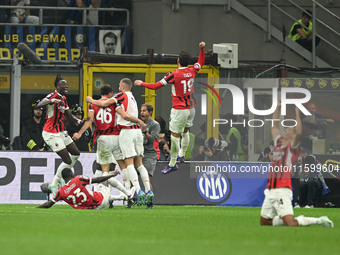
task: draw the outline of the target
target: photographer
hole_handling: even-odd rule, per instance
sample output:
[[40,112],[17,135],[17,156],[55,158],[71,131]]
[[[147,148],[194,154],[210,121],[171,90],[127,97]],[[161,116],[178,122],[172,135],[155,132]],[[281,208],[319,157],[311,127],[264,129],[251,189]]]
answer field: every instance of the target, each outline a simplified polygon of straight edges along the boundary
[[170,148],[171,150],[170,135],[171,135],[170,131],[166,131],[165,133],[161,133],[159,136],[159,141],[160,159],[158,160],[163,161],[168,161],[170,158]]
[[[89,127],[82,135],[79,139],[74,141],[79,150],[80,151],[85,152],[89,152],[89,143],[91,139],[92,133],[91,129]],[[84,124],[84,123],[79,124],[81,125],[76,124],[73,122],[69,122],[65,125],[69,135],[72,137],[74,133],[77,133],[81,129]],[[77,104],[76,104],[71,108],[71,112],[77,119],[81,120],[83,119],[84,113],[82,109],[82,107]]]
[[[314,208],[317,195],[326,194],[330,191],[329,190],[324,180],[322,173],[317,169],[322,169],[317,167],[319,163],[317,161],[314,155],[307,155],[303,161],[305,163],[301,166],[303,167],[303,171],[299,178],[300,182],[299,187],[299,206],[307,208]],[[322,190],[323,188],[324,186],[324,190]]]
[[230,161],[230,156],[228,152],[228,142],[216,139],[217,138],[211,137],[209,139],[205,141],[205,146],[200,146],[199,151],[199,153],[195,160],[200,161]]

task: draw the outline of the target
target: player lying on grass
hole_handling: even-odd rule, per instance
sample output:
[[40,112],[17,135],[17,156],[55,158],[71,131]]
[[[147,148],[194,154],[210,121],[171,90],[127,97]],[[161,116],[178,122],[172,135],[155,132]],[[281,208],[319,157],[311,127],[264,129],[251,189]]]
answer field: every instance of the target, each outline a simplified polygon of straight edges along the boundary
[[[280,134],[279,127],[279,123],[277,120],[271,127],[272,138],[274,139],[274,146],[273,159],[271,163],[271,170],[268,177],[268,182],[265,192],[265,198],[262,206],[260,224],[277,226],[281,225],[292,226],[305,226],[313,224],[317,224],[332,228],[334,225],[332,221],[326,216],[318,217],[305,217],[302,215],[294,218],[292,203],[291,169],[296,162],[300,154],[299,144],[302,132],[302,127],[299,110],[296,106],[295,111],[297,124],[294,128],[290,127],[285,129],[282,135]],[[279,113],[281,105],[279,101],[278,106],[273,115],[273,119],[280,119]],[[277,171],[278,168],[282,171]]]
[[[60,188],[52,199],[37,207],[38,208],[49,208],[54,205],[57,201],[63,200],[71,206],[76,209],[104,209],[109,202],[110,196],[110,189],[105,185],[101,182],[107,181],[111,186],[111,179],[120,173],[116,169],[113,174],[103,176],[95,177],[90,178],[85,176],[75,176],[70,168],[65,168],[62,172],[62,176],[65,180],[66,184]],[[98,186],[98,191],[96,192],[89,191],[86,186],[94,183],[100,183]],[[132,188],[130,193],[126,194],[130,200],[136,191]]]

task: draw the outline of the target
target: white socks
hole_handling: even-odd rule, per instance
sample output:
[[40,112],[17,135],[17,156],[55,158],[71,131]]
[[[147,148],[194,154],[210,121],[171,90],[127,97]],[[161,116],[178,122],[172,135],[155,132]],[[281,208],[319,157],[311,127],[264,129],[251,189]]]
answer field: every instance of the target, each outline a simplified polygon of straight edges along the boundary
[[169,164],[170,168],[171,167],[175,166],[177,159],[178,154],[180,146],[180,138],[176,137],[172,135],[171,136],[171,150],[170,154],[171,158]]
[[127,190],[130,190],[131,188],[131,184],[128,173],[127,168],[123,169],[122,170],[122,177],[124,185]]
[[113,177],[109,179],[108,178],[108,183],[113,187],[124,193],[127,197],[128,196],[130,195],[130,191],[127,190],[122,184],[123,183],[121,183]]
[[64,168],[69,168],[71,169],[74,165],[79,157],[79,155],[76,156],[72,155],[71,155],[71,164],[67,164],[63,162],[60,164],[57,170],[57,172],[51,184],[51,186],[57,186],[59,181],[62,177],[62,170],[66,169]]
[[190,139],[189,132],[185,132],[187,133],[182,133],[181,147],[179,151],[179,157],[185,157],[186,152],[189,145]]
[[140,185],[138,180],[138,176],[136,171],[133,165],[128,165],[127,168],[127,170],[129,178],[133,185],[136,189],[137,195],[140,189]]
[[148,172],[146,168],[145,169],[144,165],[142,165],[138,167],[137,170],[140,174],[142,180],[145,188],[145,193],[147,193],[150,189],[150,184]]
[[295,218],[298,222],[300,227],[301,226],[306,226],[314,224],[321,224],[321,222],[320,218],[310,217],[305,217],[302,215],[299,216]]
[[284,225],[284,223],[282,219],[278,216],[275,216],[272,221],[272,225],[275,226],[279,226]]

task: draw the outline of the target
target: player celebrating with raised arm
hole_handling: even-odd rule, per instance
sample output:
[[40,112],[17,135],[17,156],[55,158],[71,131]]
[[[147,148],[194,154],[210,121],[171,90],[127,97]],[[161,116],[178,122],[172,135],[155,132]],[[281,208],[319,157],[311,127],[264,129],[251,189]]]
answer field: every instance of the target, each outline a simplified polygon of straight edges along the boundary
[[65,168],[62,172],[62,176],[66,183],[65,185],[60,188],[52,199],[35,208],[49,208],[54,205],[57,201],[63,200],[75,209],[104,209],[108,203],[110,196],[110,189],[103,184],[98,184],[98,191],[93,192],[88,189],[84,186],[96,183],[101,183],[107,180],[110,182],[116,175],[120,173],[116,170],[113,174],[109,175],[102,176],[89,178],[85,176],[75,176],[70,168]]
[[[262,207],[260,224],[277,226],[281,225],[292,226],[304,226],[313,224],[317,224],[329,227],[333,227],[333,223],[326,215],[318,218],[300,216],[295,219],[293,215],[292,198],[292,194],[291,173],[293,165],[295,164],[300,154],[299,145],[302,132],[302,127],[299,110],[296,106],[295,111],[297,124],[294,132],[294,128],[286,128],[281,136],[280,134],[279,127],[279,121],[275,121],[271,129],[272,136],[274,140],[274,147],[273,158],[265,192],[265,198]],[[280,102],[271,119],[279,120]]]
[[[142,158],[144,150],[143,143],[143,136],[140,127],[130,120],[124,119],[122,115],[118,114],[117,117],[117,123],[120,129],[119,140],[119,145],[125,160],[128,176],[122,176],[126,186],[129,184],[128,178],[131,181],[137,192],[137,205],[141,205],[143,203],[148,203],[153,199],[154,195],[150,188],[148,172],[142,163]],[[119,91],[122,92],[117,94],[112,98],[104,101],[102,100],[94,100],[90,97],[85,98],[87,102],[97,105],[101,107],[106,107],[117,102],[117,105],[122,108],[131,116],[138,118],[138,108],[137,103],[131,91],[132,87],[132,81],[128,78],[123,78],[119,84]],[[135,169],[139,172],[144,185],[146,194],[141,190],[137,173]],[[146,125],[142,122],[141,126],[145,128]]]
[[82,122],[72,114],[69,108],[66,97],[68,93],[68,83],[58,74],[55,81],[56,90],[48,95],[38,103],[37,107],[41,107],[47,105],[46,117],[46,121],[44,126],[42,135],[47,145],[60,156],[63,162],[59,166],[56,174],[51,184],[50,189],[54,195],[58,189],[57,185],[59,181],[63,185],[61,174],[62,170],[66,168],[72,168],[81,154],[72,139],[65,130],[64,122],[65,118],[78,124]]
[[[200,53],[198,61],[194,66],[187,67],[191,58],[188,52],[181,52],[177,61],[178,67],[175,71],[171,72],[161,80],[155,83],[146,83],[140,80],[137,80],[133,83],[138,86],[143,86],[150,89],[156,90],[168,84],[172,84],[172,107],[170,115],[170,123],[169,125],[171,133],[171,158],[169,163],[162,173],[165,174],[169,173],[178,169],[176,162],[178,156],[178,160],[183,163],[185,159],[185,154],[189,144],[189,129],[193,124],[193,120],[195,115],[194,100],[193,96],[194,90],[194,78],[205,62],[205,51],[204,53],[205,42],[199,42]],[[181,147],[180,144],[180,138],[182,134]]]

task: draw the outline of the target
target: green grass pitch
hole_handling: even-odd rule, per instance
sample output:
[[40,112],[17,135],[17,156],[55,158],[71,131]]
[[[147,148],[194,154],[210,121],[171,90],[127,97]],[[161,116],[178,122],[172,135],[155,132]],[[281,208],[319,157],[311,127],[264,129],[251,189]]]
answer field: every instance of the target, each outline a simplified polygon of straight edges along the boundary
[[295,215],[316,216],[327,215],[336,224],[333,229],[320,226],[298,227],[265,227],[259,225],[260,208],[236,207],[167,206],[156,206],[151,210],[147,210],[142,207],[126,209],[122,206],[117,206],[113,209],[97,210],[76,210],[67,205],[56,205],[49,209],[43,209],[27,208],[29,205],[0,205],[0,254],[7,255],[71,254],[69,255],[84,254],[173,254],[276,254],[309,254],[340,254],[340,209],[295,209]]

